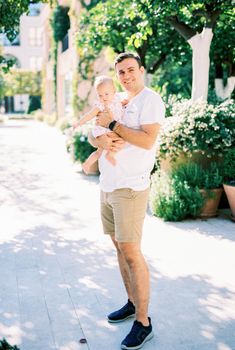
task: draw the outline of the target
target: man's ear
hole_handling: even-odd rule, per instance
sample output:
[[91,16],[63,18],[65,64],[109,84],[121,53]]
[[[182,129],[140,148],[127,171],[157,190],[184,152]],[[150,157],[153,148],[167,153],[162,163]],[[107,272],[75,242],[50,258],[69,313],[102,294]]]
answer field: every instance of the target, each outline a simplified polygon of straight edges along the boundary
[[144,66],[141,66],[140,69],[141,73],[144,73],[145,69]]

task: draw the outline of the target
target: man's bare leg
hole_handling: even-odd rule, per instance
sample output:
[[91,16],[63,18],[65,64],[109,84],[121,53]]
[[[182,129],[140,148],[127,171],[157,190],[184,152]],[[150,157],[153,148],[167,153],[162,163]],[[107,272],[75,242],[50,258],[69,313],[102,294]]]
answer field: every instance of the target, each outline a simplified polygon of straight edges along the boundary
[[136,319],[141,322],[145,326],[149,326],[148,313],[149,295],[150,293],[149,270],[140,248],[140,243],[117,243],[113,238],[113,242],[117,250],[119,266],[120,270],[127,293],[129,298],[134,304],[136,308]]
[[114,239],[116,238],[111,237],[112,240],[117,252],[117,255],[119,266],[120,271],[123,281],[128,297],[128,298],[134,305],[134,300],[132,290],[130,278],[130,274],[129,267],[119,247],[118,242]]

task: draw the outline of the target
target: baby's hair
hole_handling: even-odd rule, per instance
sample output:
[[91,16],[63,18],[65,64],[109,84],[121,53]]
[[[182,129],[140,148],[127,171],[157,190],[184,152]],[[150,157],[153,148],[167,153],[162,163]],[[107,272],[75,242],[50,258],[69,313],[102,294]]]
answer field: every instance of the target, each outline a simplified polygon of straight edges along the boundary
[[114,87],[114,83],[112,78],[108,76],[102,75],[103,76],[99,76],[95,78],[94,85],[95,89],[96,89],[101,85],[105,83],[108,83],[113,85]]

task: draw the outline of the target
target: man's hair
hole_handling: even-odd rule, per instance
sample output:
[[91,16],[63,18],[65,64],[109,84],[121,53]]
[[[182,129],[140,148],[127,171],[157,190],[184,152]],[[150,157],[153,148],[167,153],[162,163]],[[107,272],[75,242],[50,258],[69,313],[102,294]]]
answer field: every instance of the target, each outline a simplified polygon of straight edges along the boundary
[[126,59],[131,58],[135,59],[137,62],[139,66],[139,69],[142,65],[142,63],[140,58],[138,54],[133,52],[122,52],[124,53],[120,53],[116,58],[114,62],[114,66],[116,67],[116,65]]
[[96,88],[105,83],[113,84],[114,87],[114,83],[112,78],[108,76],[103,75],[101,76],[96,77],[94,83],[94,87]]

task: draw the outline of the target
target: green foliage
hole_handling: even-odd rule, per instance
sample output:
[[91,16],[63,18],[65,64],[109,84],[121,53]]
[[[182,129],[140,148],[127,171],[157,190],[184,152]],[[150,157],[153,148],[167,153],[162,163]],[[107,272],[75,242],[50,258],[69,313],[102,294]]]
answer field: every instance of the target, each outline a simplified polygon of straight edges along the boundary
[[167,118],[166,122],[161,131],[160,137],[158,139],[157,159],[160,160],[167,157],[173,160],[183,153],[191,157],[194,152],[210,157],[215,156],[222,156],[224,152],[230,148],[235,146],[235,120],[234,101],[228,100],[223,103],[215,106],[200,101],[192,103],[188,101],[177,103],[173,106],[172,111],[173,117]]
[[[214,34],[215,45],[213,45],[212,60],[212,67],[214,60],[225,62],[229,55],[231,65],[231,59],[235,45],[233,36],[234,18],[233,6],[230,0],[212,2],[208,0],[197,1],[189,0],[133,0],[109,0],[101,1],[88,12],[84,11],[80,19],[77,39],[81,66],[85,77],[90,64],[97,56],[104,47],[112,47],[116,54],[128,50],[135,50],[139,54],[148,73],[158,72],[154,77],[152,85],[166,97],[170,94],[176,94],[188,99],[191,89],[191,59],[192,55],[190,46],[182,36],[170,25],[169,18],[176,16],[181,23],[191,29],[191,33],[200,33],[205,26],[212,26],[209,17],[210,12],[220,11],[220,15],[217,19]],[[211,76],[210,84],[212,90],[214,86],[215,71],[213,69]]]
[[1,341],[0,339],[0,350],[20,350],[16,345],[12,346],[7,342],[5,338],[4,337]]
[[228,184],[232,184],[235,185],[235,147],[234,147],[230,149],[224,154],[223,162],[222,164],[223,170],[224,182]]
[[79,24],[78,36],[77,38],[79,53],[83,60],[89,62],[96,57],[103,48],[109,46],[117,53],[127,50],[134,50],[138,52],[147,71],[153,73],[158,66],[158,62],[165,59],[166,55],[176,53],[180,58],[179,52],[184,43],[182,39],[176,35],[175,31],[170,26],[165,24],[163,19],[159,12],[153,7],[151,2],[124,0],[107,0],[105,3],[99,2],[89,13],[85,12],[81,17]]
[[[205,201],[209,197],[213,197],[212,189],[220,188],[223,182],[222,167],[221,165],[213,162],[205,167],[195,162],[188,162],[190,163],[181,164],[172,169],[169,173],[159,170],[152,175],[150,198],[150,204],[153,214],[169,221],[178,221],[188,217],[196,217],[198,216]],[[200,192],[200,188],[206,190],[206,196]]]
[[29,114],[36,110],[41,109],[41,100],[40,96],[30,96],[29,103],[29,105],[27,113]]
[[67,33],[70,27],[70,20],[68,14],[69,8],[67,7],[63,7],[58,5],[54,8],[50,22],[51,26],[53,30],[53,37],[54,39],[57,43],[63,39]]
[[221,165],[218,163],[212,162],[207,165],[203,167],[202,165],[195,162],[187,162],[189,163],[182,164],[175,169],[172,170],[172,176],[181,180],[179,181],[187,181],[188,185],[194,188],[198,187],[200,189],[205,189],[207,190],[219,188],[222,186],[223,178]]
[[87,158],[95,149],[88,141],[88,130],[90,130],[86,127],[83,127],[81,130],[77,131],[75,129],[74,133],[71,128],[71,130],[67,132],[68,138],[67,145],[67,149],[71,154],[74,161],[84,162]]
[[[5,33],[10,41],[13,41],[17,35],[19,31],[20,17],[23,14],[28,12],[30,3],[34,3],[43,2],[48,2],[45,0],[44,1],[38,0],[30,1],[32,0],[16,0],[18,1],[10,0],[0,0],[0,33]],[[4,72],[8,72],[13,65],[14,61],[1,56],[0,53],[0,69]]]
[[174,174],[167,174],[158,170],[152,177],[150,196],[150,204],[151,210],[153,214],[164,219],[166,221],[179,221],[184,219],[187,217],[197,217],[204,203],[204,200],[200,192],[198,187],[190,186],[189,182],[182,177],[175,170]]
[[11,69],[11,71],[5,75],[4,76],[4,95],[7,96],[13,96],[17,94],[28,94],[34,96],[41,95],[41,73],[39,72],[30,71],[21,69]]
[[52,30],[53,41],[51,46],[53,63],[54,87],[54,91],[55,97],[56,99],[57,89],[57,66],[58,46],[58,42],[62,40],[65,36],[67,34],[68,30],[70,27],[70,20],[68,14],[69,8],[67,7],[63,7],[56,4],[56,6],[54,7],[50,21],[50,23]]

